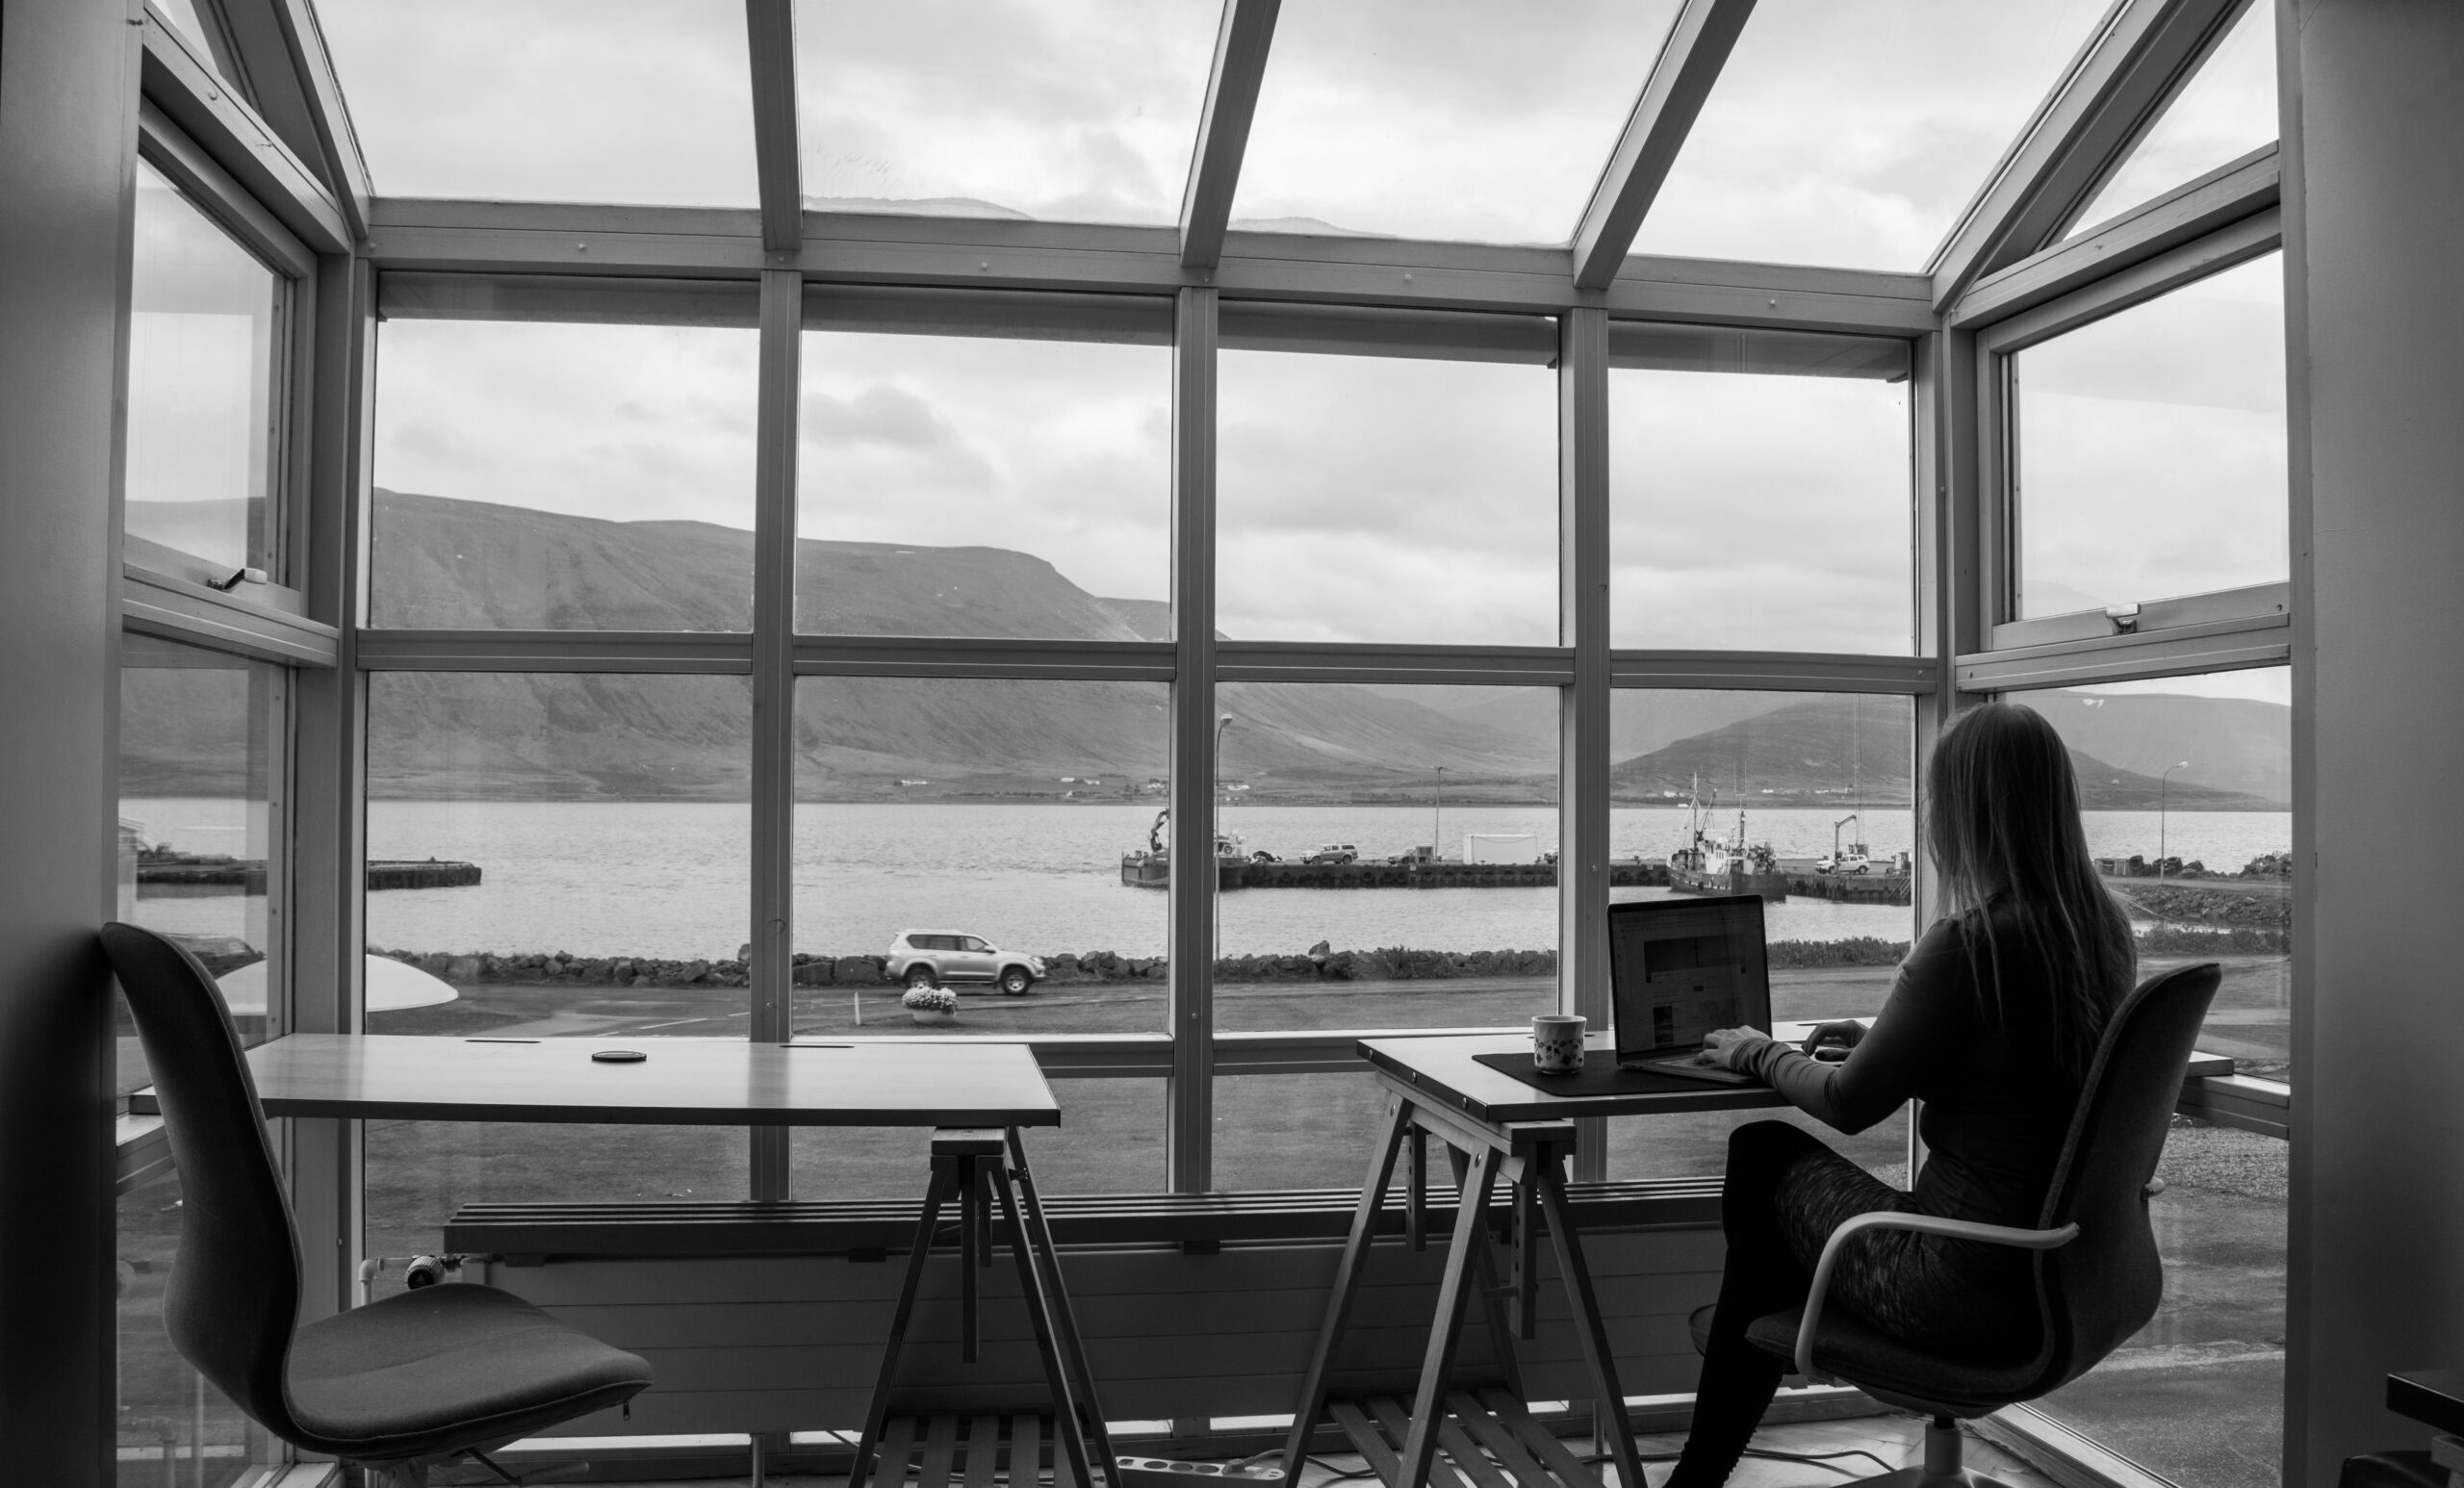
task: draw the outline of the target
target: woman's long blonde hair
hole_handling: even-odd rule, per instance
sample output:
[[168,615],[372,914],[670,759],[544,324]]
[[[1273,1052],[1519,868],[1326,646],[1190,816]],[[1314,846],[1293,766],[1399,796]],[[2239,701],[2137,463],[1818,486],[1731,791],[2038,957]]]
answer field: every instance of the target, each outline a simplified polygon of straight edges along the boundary
[[2073,1076],[2085,1073],[2112,1011],[2130,990],[2136,975],[2135,945],[2126,916],[2100,881],[2085,841],[2075,770],[2061,736],[2041,715],[2022,706],[1996,703],[1966,712],[1940,735],[1927,769],[1926,838],[1944,887],[1948,912],[1965,917],[1981,1012],[1989,1027],[2004,1020],[2002,966],[2013,957],[2032,959],[2045,970],[2061,1067]]

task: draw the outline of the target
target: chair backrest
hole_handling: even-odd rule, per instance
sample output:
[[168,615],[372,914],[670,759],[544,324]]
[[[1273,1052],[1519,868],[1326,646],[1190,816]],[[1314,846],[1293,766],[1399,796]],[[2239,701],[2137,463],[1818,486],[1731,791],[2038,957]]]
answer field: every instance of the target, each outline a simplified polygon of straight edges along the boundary
[[206,968],[188,950],[147,930],[114,922],[101,931],[102,943],[122,987],[146,1056],[182,1187],[180,1245],[165,1293],[164,1321],[177,1352],[245,1413],[278,1437],[299,1440],[283,1382],[301,1290],[301,1270],[290,1205],[266,1136],[258,1096],[225,1004]]
[[2077,1222],[2081,1234],[2067,1245],[2040,1254],[2038,1266],[2045,1321],[2043,1394],[2083,1373],[2148,1321],[2162,1299],[2163,1270],[2148,1215],[2146,1187],[2160,1158],[2180,1091],[2184,1069],[2221,975],[2217,963],[2199,963],[2153,977],[2131,993],[2116,1011],[2092,1060],[2050,1188],[2040,1227]]

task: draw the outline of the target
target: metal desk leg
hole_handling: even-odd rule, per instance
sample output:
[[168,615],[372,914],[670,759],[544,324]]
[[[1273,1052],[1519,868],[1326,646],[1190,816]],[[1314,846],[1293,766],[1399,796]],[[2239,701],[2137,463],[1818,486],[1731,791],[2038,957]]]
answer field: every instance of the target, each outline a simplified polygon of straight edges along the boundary
[[[1052,1397],[1055,1419],[1056,1479],[1060,1479],[1064,1461],[1079,1488],[1094,1488],[1086,1427],[1056,1341],[1056,1324],[1040,1265],[1010,1181],[1012,1174],[1005,1168],[995,1186],[1011,1235],[1022,1292]],[[1114,1463],[1108,1457],[1104,1462],[1106,1483],[1112,1483]]]
[[925,1265],[930,1252],[941,1207],[957,1184],[957,1158],[936,1154],[932,1160],[932,1179],[893,1316],[880,1370],[858,1448],[849,1472],[850,1484],[866,1482],[873,1453],[886,1420],[893,1378]]
[[1486,1246],[1485,1225],[1498,1153],[1484,1146],[1472,1155],[1442,1278],[1437,1310],[1422,1370],[1408,1441],[1399,1467],[1399,1478],[1388,1488],[1424,1488],[1428,1476],[1446,1412],[1446,1390],[1459,1341],[1465,1307],[1474,1286],[1471,1275],[1474,1253]]
[[1527,1174],[1537,1190],[1572,1310],[1575,1329],[1596,1384],[1595,1432],[1604,1434],[1622,1485],[1642,1485],[1644,1481],[1611,1350],[1580,1244],[1571,1218],[1559,1155],[1552,1148],[1526,1166]]
[[1340,1260],[1317,1343],[1314,1347],[1282,1461],[1286,1484],[1297,1485],[1309,1440],[1324,1405],[1332,1361],[1349,1314],[1381,1203],[1406,1132],[1411,1129],[1410,1106],[1399,1096],[1388,1094],[1386,1126],[1373,1145],[1349,1235]]
[[1065,1286],[1059,1256],[1032,1172],[1027,1163],[1020,1132],[1013,1127],[1006,1132],[1010,1160],[1029,1228],[1027,1233],[1048,1274],[1048,1291],[1052,1301],[1065,1365],[1074,1372],[1079,1398],[1084,1405],[1095,1452],[1099,1455],[1109,1483],[1116,1457],[1095,1381],[1075,1315],[1074,1304]]
[[961,1200],[960,1207],[962,1302],[962,1362],[972,1364],[978,1362],[980,1350],[980,1306],[977,1271],[979,1256],[979,1211],[985,1200],[976,1156],[969,1154],[957,1158]]

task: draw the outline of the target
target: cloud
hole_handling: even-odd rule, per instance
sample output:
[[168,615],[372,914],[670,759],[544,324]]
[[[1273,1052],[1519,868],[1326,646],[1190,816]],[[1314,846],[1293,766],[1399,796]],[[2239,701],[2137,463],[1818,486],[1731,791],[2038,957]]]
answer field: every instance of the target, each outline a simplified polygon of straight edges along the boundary
[[2107,8],[2100,0],[1760,0],[1637,237],[1635,252],[1896,269],[1918,269],[1957,218]]

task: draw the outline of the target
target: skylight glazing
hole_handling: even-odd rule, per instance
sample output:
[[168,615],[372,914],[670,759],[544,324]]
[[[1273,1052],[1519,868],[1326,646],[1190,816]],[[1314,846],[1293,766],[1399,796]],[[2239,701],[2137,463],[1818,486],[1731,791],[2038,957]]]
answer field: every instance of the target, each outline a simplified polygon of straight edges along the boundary
[[1921,269],[2086,40],[2108,7],[2102,0],[1760,0],[1637,236],[1634,252],[1897,270]]
[[806,204],[816,209],[1153,224],[1176,222],[1205,92],[1219,10],[1215,0],[1054,0],[1050,3],[961,4],[946,0],[884,5],[854,0],[800,0],[796,7],[798,88]]
[[381,0],[319,0],[319,15],[378,194],[716,207],[752,206],[757,199],[751,103],[750,60],[743,7],[702,0],[425,0],[415,6]]
[[1560,244],[1568,242],[1678,10],[1676,0],[1503,7],[1468,0],[1286,0],[1280,12],[1232,213],[1232,226],[1305,233],[1366,234],[1477,242]]
[[2274,141],[2278,135],[2276,62],[2272,8],[2253,2],[2203,62],[2078,218],[2077,232],[2096,226]]

